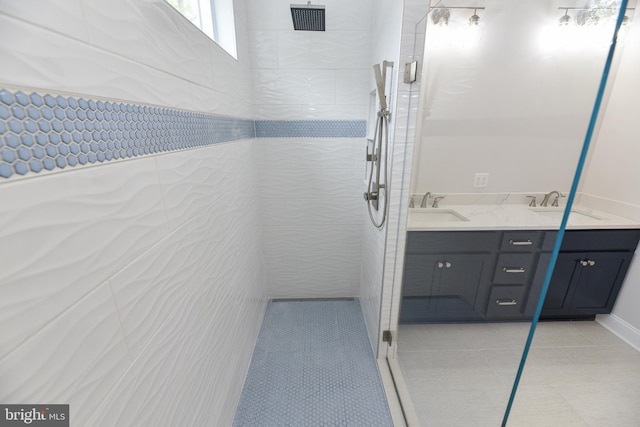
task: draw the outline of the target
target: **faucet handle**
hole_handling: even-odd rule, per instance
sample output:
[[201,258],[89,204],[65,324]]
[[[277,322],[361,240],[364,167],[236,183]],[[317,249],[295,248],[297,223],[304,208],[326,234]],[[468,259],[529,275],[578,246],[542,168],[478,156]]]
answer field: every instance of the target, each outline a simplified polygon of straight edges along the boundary
[[442,195],[444,196],[434,196],[434,200],[432,206],[434,208],[438,208],[439,206],[438,204],[439,200],[443,199],[447,196]]
[[415,203],[414,196],[411,196],[409,202],[409,208],[413,208],[415,207]]
[[531,207],[536,207],[536,196],[531,196],[529,195],[525,197],[532,199],[531,200],[528,206]]
[[561,193],[558,192],[558,194],[552,203],[552,207],[558,207],[558,201],[560,197],[567,197]]

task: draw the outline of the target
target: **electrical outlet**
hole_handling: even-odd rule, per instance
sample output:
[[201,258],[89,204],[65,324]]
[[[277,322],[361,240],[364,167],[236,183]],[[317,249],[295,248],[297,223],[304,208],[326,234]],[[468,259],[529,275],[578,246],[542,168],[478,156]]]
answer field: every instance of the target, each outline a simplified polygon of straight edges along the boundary
[[474,176],[473,187],[478,188],[483,187],[487,187],[488,185],[489,173],[476,173]]

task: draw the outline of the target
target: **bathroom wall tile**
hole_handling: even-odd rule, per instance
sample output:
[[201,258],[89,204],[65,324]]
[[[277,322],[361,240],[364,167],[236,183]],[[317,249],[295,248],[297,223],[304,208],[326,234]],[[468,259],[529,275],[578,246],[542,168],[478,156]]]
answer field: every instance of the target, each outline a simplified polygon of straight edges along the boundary
[[199,425],[215,420],[226,426],[231,422],[265,307],[266,284],[263,263],[258,189],[252,174],[255,168],[252,142],[233,143],[234,155],[228,158],[232,185],[223,186],[217,202],[202,209],[165,242],[167,254],[156,256],[153,250],[141,257],[111,280],[114,286],[115,298],[122,311],[123,327],[128,339],[144,336],[144,346],[132,345],[132,349],[137,350],[137,358],[129,371],[114,388],[91,420],[92,425],[153,425],[172,424]]
[[[7,34],[13,34],[11,38],[0,38],[0,49],[3,53],[3,66],[0,70],[0,81],[8,82],[16,86],[52,88],[60,92],[79,93],[109,98],[188,108],[190,99],[186,81],[110,53],[50,31],[30,25],[6,16],[0,15],[0,25]],[[34,44],[29,41],[35,39],[41,42]],[[47,68],[41,64],[51,64]]]
[[370,67],[368,54],[371,44],[369,31],[354,31],[344,32],[340,31],[324,32],[286,32],[280,31],[278,35],[278,64],[281,69],[295,70],[326,69],[366,69]]
[[[149,1],[111,0],[108,8],[93,1],[84,1],[83,5],[87,21],[91,23],[89,30],[91,43],[96,46],[126,57],[135,62],[140,62],[166,72],[203,85],[210,84],[209,71],[213,66],[211,55],[211,50],[219,47],[210,39],[165,2]],[[161,33],[157,28],[165,28]]]
[[82,6],[82,0],[53,0],[42,3],[37,0],[29,0],[17,1],[3,0],[0,9],[2,13],[50,30],[60,33],[79,40],[88,40],[88,28],[85,23],[85,15]]
[[126,369],[130,362],[125,341],[122,335],[112,295],[107,284],[102,284],[20,346],[0,360],[0,380],[3,385],[0,391],[0,400],[6,403],[43,402],[70,404],[72,424],[86,426],[93,409],[99,404]]
[[268,104],[255,104],[254,106],[255,116],[256,120],[290,120],[295,119],[316,118],[314,117],[305,117],[302,112],[302,108],[300,104],[288,104],[274,105],[266,103]]
[[311,193],[316,193],[317,189],[322,187],[322,170],[318,169],[303,173],[299,170],[277,169],[271,169],[267,168],[261,172],[261,179],[268,184],[264,186],[261,192],[262,197],[266,198],[295,199],[307,196]]
[[371,90],[369,79],[372,70],[368,68],[363,70],[340,70],[336,72],[336,104],[355,105],[368,105],[369,99],[369,94]]
[[191,106],[192,110],[215,114],[220,114],[225,116],[234,117],[249,118],[252,116],[251,112],[253,108],[249,97],[242,97],[240,93],[226,93],[215,90],[193,83],[188,83]]
[[319,169],[324,167],[339,168],[355,168],[357,143],[350,139],[316,139],[312,138],[300,139],[283,139],[269,138],[260,140],[265,146],[265,164],[274,169],[304,170],[309,169]]
[[225,172],[229,173],[228,166],[230,159],[236,152],[234,146],[221,144],[214,147],[207,147],[175,153],[155,157],[157,163],[160,182],[162,189],[165,208],[168,216],[170,229],[174,230],[183,223],[190,220],[197,214],[207,207],[219,201],[230,178],[225,176]]
[[260,202],[260,210],[262,217],[265,221],[265,224],[276,226],[281,225],[286,225],[286,220],[285,211],[286,199],[270,199],[261,197]]
[[335,70],[275,70],[265,69],[253,74],[253,84],[256,104],[334,104],[336,99]]
[[[369,108],[368,104],[350,105],[343,105],[339,104],[331,105],[319,105],[303,105],[299,106],[300,110],[299,116],[295,118],[308,119],[328,119],[357,120],[362,120],[366,118],[368,114]],[[337,97],[341,97],[341,94],[337,93]]]
[[293,30],[293,26],[290,9],[290,2],[287,0],[274,0],[269,2],[265,2],[261,0],[246,0],[248,12],[247,16],[248,22],[248,28],[255,30]]
[[191,233],[184,233],[184,228],[159,243],[109,279],[122,323],[123,328],[131,354],[135,358],[154,335],[167,322],[171,322],[197,298],[200,290],[196,286],[196,278],[198,274],[199,255],[198,250],[202,242]]
[[326,28],[327,32],[342,31],[371,30],[372,26],[372,20],[373,0],[357,0],[346,2],[339,0],[326,0],[322,2],[326,7],[325,11],[326,15]]
[[356,197],[341,199],[302,199],[294,201],[287,200],[286,209],[287,222],[293,226],[302,226],[309,223],[322,225],[331,224],[361,224],[361,219],[353,213],[358,211],[361,206],[361,196]]
[[265,245],[264,249],[266,253],[282,253],[289,252],[294,253],[314,251],[333,252],[342,252],[345,247],[343,240],[342,227],[338,227],[333,224],[323,226],[312,224],[303,227],[283,226],[265,226],[263,233]]
[[251,51],[250,49],[252,63],[251,64],[252,68],[262,69],[273,68],[278,68],[278,52],[277,48],[278,44],[276,31],[249,31],[249,37],[251,41]]
[[0,207],[0,238],[3,243],[0,247],[0,316],[6,328],[0,339],[0,350],[5,354],[91,290],[124,265],[160,239],[167,231],[154,159],[146,158],[52,175],[47,178],[10,182],[2,186],[2,203]]

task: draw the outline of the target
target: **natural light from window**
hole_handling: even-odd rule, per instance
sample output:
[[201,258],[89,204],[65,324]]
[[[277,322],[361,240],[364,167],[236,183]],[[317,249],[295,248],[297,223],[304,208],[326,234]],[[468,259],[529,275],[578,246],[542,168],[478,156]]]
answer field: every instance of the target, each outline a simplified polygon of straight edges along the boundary
[[235,32],[235,25],[233,5],[233,0],[166,0],[168,3],[232,56],[237,59],[237,54]]

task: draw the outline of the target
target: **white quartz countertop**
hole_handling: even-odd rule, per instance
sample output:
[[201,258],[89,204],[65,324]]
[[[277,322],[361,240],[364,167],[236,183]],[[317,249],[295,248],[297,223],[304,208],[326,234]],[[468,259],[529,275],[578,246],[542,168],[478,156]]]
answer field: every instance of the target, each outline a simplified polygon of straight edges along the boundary
[[[462,204],[460,205],[442,205],[438,208],[410,208],[407,227],[408,231],[442,231],[485,230],[551,230],[559,228],[565,207],[543,207],[531,208],[526,205],[512,204],[497,205],[493,204]],[[583,206],[574,204],[566,229],[631,229],[640,228],[640,222]]]

